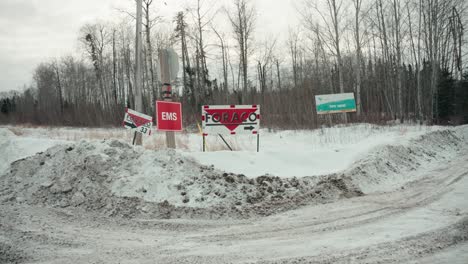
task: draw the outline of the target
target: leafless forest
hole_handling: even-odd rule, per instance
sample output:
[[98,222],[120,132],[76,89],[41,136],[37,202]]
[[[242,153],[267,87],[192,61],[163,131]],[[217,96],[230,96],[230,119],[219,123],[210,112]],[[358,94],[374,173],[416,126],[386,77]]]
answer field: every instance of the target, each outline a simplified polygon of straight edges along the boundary
[[[467,71],[468,39],[466,31],[468,24],[468,2],[464,0],[299,0],[297,14],[301,20],[301,26],[290,29],[285,39],[273,38],[267,41],[257,38],[258,22],[257,15],[268,10],[256,10],[254,0],[234,0],[228,5],[215,10],[208,1],[193,1],[193,6],[174,15],[172,21],[163,21],[154,7],[153,0],[143,0],[144,61],[143,72],[143,102],[145,113],[154,115],[154,101],[160,97],[158,50],[171,47],[178,52],[181,68],[178,80],[173,86],[179,88],[175,100],[183,102],[185,125],[194,124],[199,118],[201,104],[260,104],[262,108],[262,123],[268,127],[313,128],[331,122],[365,122],[378,123],[392,120],[420,122],[431,124],[458,124],[468,122],[468,76]],[[125,107],[134,107],[135,53],[135,23],[133,10],[119,10],[127,16],[118,23],[104,21],[83,25],[76,37],[83,55],[63,57],[41,63],[34,71],[33,81],[23,92],[1,98],[0,123],[24,123],[42,125],[95,126],[112,126],[121,124]],[[314,104],[315,94],[354,92],[358,111],[352,114],[317,117]]]

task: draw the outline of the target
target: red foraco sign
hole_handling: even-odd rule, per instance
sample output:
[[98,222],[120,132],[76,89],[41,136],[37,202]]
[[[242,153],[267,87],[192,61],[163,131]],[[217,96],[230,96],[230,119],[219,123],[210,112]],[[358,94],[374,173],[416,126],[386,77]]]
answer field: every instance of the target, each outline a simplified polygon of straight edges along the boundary
[[258,134],[260,126],[260,105],[206,105],[202,107],[202,126],[204,135],[213,134]]
[[157,129],[161,131],[182,131],[183,127],[182,126],[182,110],[181,103],[176,102],[156,101]]

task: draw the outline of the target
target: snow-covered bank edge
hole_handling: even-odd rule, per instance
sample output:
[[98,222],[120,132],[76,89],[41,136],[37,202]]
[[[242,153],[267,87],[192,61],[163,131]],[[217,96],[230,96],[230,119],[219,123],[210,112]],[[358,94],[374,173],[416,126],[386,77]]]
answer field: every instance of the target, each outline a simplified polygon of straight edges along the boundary
[[468,126],[461,126],[463,127],[451,128],[430,132],[421,136],[411,140],[406,144],[386,145],[375,148],[364,157],[356,162],[348,169],[342,173],[351,178],[353,182],[365,193],[395,190],[402,187],[408,183],[423,178],[426,172],[436,167],[442,162],[446,162],[457,157],[462,149],[466,144],[468,140]]

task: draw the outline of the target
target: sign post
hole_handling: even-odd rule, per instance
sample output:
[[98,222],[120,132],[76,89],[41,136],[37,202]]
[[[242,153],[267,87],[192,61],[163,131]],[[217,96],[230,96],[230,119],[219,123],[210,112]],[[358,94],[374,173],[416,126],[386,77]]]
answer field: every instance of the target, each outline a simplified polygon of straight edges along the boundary
[[261,134],[257,134],[257,152],[259,152],[259,135]]
[[[175,80],[176,78],[179,66],[178,61],[178,56],[172,48],[170,49],[164,49],[160,50],[159,54],[160,66],[160,79],[163,84],[162,91],[162,96],[164,101],[168,102],[172,102],[172,91],[171,82]],[[174,130],[166,130],[166,146],[169,148],[176,148],[176,146]],[[179,117],[181,122],[182,116],[180,112]],[[159,119],[158,115],[158,128],[159,130]],[[157,110],[157,115],[159,114]],[[162,121],[162,115],[161,118]]]
[[259,139],[260,117],[260,105],[204,105],[202,108],[202,117],[203,139],[205,143],[205,136],[212,134],[220,135],[225,134],[235,135],[236,134],[250,134],[257,135],[257,153],[259,150]]

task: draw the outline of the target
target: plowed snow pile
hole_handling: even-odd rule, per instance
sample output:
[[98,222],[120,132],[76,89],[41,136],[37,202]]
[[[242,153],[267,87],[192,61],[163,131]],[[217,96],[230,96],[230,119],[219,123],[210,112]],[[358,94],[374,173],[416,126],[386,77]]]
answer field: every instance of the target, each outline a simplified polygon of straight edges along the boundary
[[301,203],[308,202],[312,200],[321,202],[337,199],[342,196],[350,197],[361,193],[352,187],[349,179],[331,176],[319,181],[310,179],[281,179],[277,177],[267,176],[250,179],[242,175],[230,174],[215,170],[211,167],[202,166],[170,150],[162,151],[150,151],[132,147],[124,143],[114,140],[99,142],[81,142],[74,144],[55,146],[42,153],[12,163],[10,171],[1,177],[2,186],[1,193],[5,200],[62,207],[78,206],[91,210],[97,210],[110,215],[133,216],[137,214],[159,217],[176,217],[193,216],[213,217],[228,216],[248,216],[260,214],[269,214],[277,210],[296,207]]
[[109,215],[169,218],[184,217],[216,218],[223,217],[247,217],[270,214],[295,208],[305,204],[330,202],[345,197],[357,196],[367,192],[397,188],[412,180],[409,173],[433,161],[447,159],[455,155],[462,141],[459,135],[451,130],[444,130],[429,133],[403,146],[385,146],[377,148],[345,172],[331,175],[297,178],[283,178],[267,175],[255,178],[220,171],[208,166],[199,165],[192,159],[171,150],[151,151],[133,147],[116,140],[94,142],[82,141],[75,144],[60,145],[50,148],[46,151],[12,163],[9,170],[0,179],[0,201],[5,202],[17,202],[58,207],[79,207]]
[[354,183],[365,193],[380,191],[388,191],[396,189],[409,182],[417,180],[425,175],[423,172],[438,166],[438,162],[447,161],[455,156],[461,148],[461,144],[466,144],[465,134],[468,129],[468,125],[454,130],[443,130],[431,132],[421,136],[413,140],[408,144],[396,145],[389,145],[377,147],[362,159],[358,161],[349,169],[345,171],[345,174],[352,178]]

